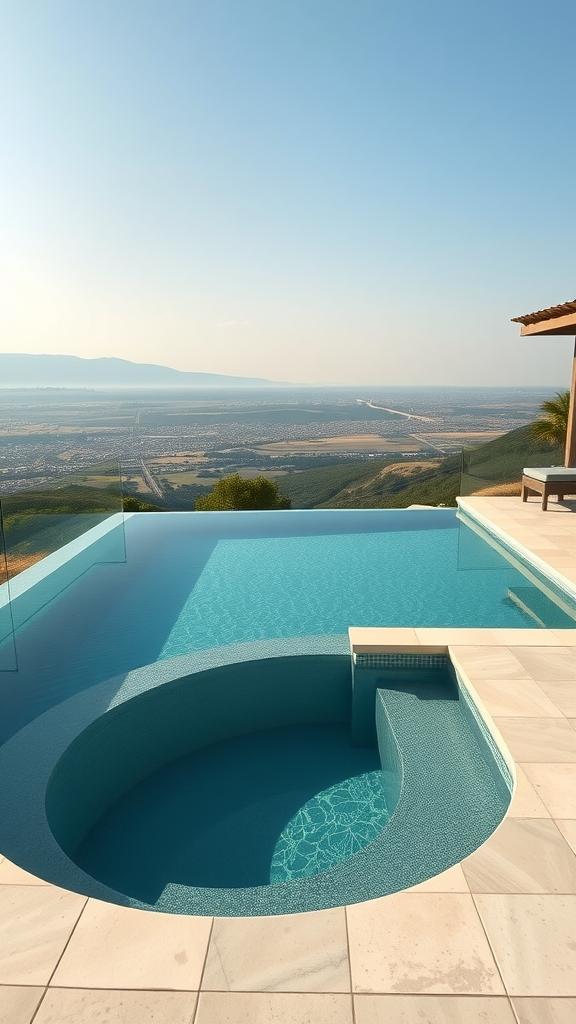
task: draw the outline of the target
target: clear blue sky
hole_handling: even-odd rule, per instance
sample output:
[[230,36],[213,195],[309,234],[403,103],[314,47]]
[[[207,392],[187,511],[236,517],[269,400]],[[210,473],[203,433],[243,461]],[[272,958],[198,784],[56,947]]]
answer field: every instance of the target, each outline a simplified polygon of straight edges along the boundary
[[522,341],[509,317],[575,298],[574,255],[576,183],[573,44],[576,28],[574,0],[186,0],[3,0],[0,5],[3,178],[2,187],[2,350],[109,355],[191,369],[308,382],[404,384],[564,384],[569,378],[571,339]]

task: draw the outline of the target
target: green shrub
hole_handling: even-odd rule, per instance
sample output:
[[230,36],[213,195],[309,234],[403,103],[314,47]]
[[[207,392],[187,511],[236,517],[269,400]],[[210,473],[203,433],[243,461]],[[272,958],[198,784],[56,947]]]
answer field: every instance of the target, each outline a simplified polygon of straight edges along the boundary
[[201,511],[252,510],[267,510],[288,509],[292,506],[290,500],[279,493],[278,484],[261,476],[254,479],[244,479],[237,473],[218,481],[212,491],[204,497],[197,498],[195,502],[195,509]]

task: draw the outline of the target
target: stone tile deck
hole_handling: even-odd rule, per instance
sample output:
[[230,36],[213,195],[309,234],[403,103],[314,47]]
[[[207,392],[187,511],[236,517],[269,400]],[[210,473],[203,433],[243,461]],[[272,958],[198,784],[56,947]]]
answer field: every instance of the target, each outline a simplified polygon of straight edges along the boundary
[[[145,1024],[382,1024],[572,1024],[576,1015],[576,631],[526,630],[351,630],[357,650],[448,650],[479,696],[516,761],[517,787],[507,818],[485,844],[462,863],[408,891],[347,908],[293,916],[258,919],[210,919],[154,914],[107,905],[48,885],[5,861],[0,863],[0,1024]],[[570,580],[576,583],[576,515],[552,501],[546,514],[536,502],[523,505],[518,498],[466,498],[466,505]]]

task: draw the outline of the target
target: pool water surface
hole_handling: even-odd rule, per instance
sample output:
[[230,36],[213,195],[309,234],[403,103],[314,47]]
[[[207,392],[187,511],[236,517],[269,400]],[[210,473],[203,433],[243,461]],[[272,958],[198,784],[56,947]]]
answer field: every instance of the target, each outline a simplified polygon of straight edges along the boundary
[[575,619],[456,516],[455,510],[321,510],[267,513],[153,513],[132,515],[125,522],[126,562],[98,565],[98,545],[94,543],[94,564],[21,627],[16,636],[18,672],[0,672],[0,740],[54,704],[105,679],[157,661],[210,648],[267,639],[315,636],[344,636],[350,626],[510,627],[520,628],[573,626]]

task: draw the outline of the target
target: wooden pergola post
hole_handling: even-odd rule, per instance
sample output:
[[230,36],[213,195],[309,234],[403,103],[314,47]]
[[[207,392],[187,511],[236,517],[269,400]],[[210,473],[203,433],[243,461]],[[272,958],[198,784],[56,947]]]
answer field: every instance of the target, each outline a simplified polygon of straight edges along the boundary
[[[514,318],[513,322],[521,323],[521,336],[531,336],[535,335],[550,336],[557,336],[576,335],[576,300],[564,304]],[[565,467],[576,467],[576,337],[575,339],[572,372],[569,410],[565,451]]]
[[576,467],[576,412],[575,408],[576,404],[576,337],[575,339],[571,385],[570,401],[565,452],[565,467]]

